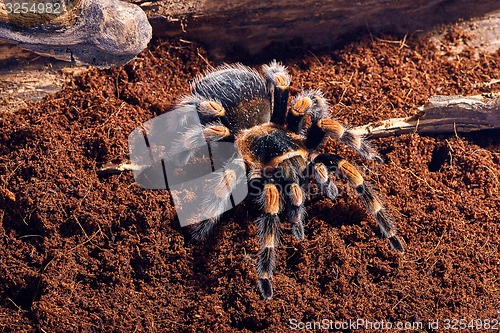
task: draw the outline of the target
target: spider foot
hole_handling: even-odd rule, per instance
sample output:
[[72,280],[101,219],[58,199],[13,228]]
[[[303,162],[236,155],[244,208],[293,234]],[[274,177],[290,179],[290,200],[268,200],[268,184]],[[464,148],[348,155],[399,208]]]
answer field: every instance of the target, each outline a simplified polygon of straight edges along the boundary
[[191,231],[191,236],[194,241],[203,241],[208,238],[213,231],[213,229],[216,223],[217,223],[217,219],[208,219],[202,221],[195,225],[194,226]]
[[404,245],[404,241],[397,236],[391,236],[393,237],[389,237],[390,247],[394,250],[403,253],[405,252]]
[[273,290],[272,283],[269,279],[265,278],[261,278],[260,280],[259,278],[258,287],[260,292],[262,296],[265,300],[269,300],[272,298],[273,294]]

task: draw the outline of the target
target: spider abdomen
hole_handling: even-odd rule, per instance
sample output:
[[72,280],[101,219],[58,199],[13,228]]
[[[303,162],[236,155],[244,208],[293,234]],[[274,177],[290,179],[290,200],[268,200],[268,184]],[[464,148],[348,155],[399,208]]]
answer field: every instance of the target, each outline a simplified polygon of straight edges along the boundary
[[257,72],[247,67],[246,66],[225,66],[220,70],[211,72],[203,77],[198,79],[193,82],[193,94],[197,95],[204,99],[218,101],[224,108],[226,113],[222,121],[229,129],[231,133],[236,134],[242,130],[250,128],[257,125],[269,122],[271,115],[271,105],[265,79]]

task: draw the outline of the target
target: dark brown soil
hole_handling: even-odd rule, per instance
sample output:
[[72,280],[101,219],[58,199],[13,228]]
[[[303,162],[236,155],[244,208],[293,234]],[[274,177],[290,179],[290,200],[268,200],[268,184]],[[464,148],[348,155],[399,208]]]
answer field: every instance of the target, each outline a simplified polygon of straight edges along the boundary
[[[197,45],[173,40],[156,42],[128,66],[107,70],[92,70],[75,79],[65,90],[14,114],[0,112],[0,332],[140,332],[248,331],[286,332],[296,323],[326,320],[345,322],[361,319],[389,322],[423,322],[423,328],[414,331],[434,331],[427,323],[438,320],[442,332],[446,319],[493,320],[500,317],[499,132],[433,136],[405,135],[372,141],[388,163],[380,165],[364,162],[345,148],[330,141],[325,149],[343,154],[362,166],[367,177],[378,187],[407,244],[404,256],[393,252],[353,192],[340,185],[344,193],[335,203],[319,197],[308,203],[307,236],[301,243],[291,236],[286,222],[275,279],[275,297],[270,301],[261,300],[256,287],[255,261],[258,248],[255,223],[258,213],[249,202],[224,215],[221,225],[207,244],[192,245],[176,219],[168,191],[143,190],[136,186],[131,173],[99,178],[96,171],[104,164],[128,160],[127,135],[140,124],[168,110],[181,95],[188,93],[190,79],[207,68],[205,51]],[[389,37],[352,43],[339,50],[314,54],[301,48],[293,50],[293,57],[281,59],[290,68],[296,93],[299,87],[322,89],[332,103],[333,113],[340,119],[352,125],[411,114],[433,94],[476,94],[500,90],[500,84],[486,84],[500,77],[500,55],[477,54],[467,49],[459,54],[451,53],[453,44],[467,39],[458,32],[449,32],[448,47],[437,51],[428,41],[409,37],[404,45]],[[270,61],[262,57],[252,63]]]

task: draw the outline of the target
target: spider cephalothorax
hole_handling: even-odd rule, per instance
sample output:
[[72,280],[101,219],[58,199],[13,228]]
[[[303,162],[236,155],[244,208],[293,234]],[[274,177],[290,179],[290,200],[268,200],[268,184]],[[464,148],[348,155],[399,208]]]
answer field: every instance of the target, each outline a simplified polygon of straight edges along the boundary
[[[270,299],[273,294],[271,279],[275,268],[276,248],[279,242],[280,216],[291,224],[293,234],[298,239],[304,239],[303,221],[305,213],[306,187],[312,182],[316,183],[325,195],[333,200],[339,194],[332,177],[344,179],[356,192],[379,224],[382,234],[388,238],[393,249],[404,252],[403,243],[397,235],[391,219],[372,187],[367,184],[355,166],[339,156],[328,154],[317,154],[317,150],[327,136],[337,139],[355,150],[365,159],[381,160],[365,140],[330,117],[328,104],[320,91],[305,91],[294,98],[288,106],[290,78],[286,68],[277,62],[263,66],[263,74],[243,65],[224,65],[195,80],[192,86],[192,94],[181,101],[176,109],[198,114],[201,123],[182,133],[177,145],[177,152],[186,151],[190,153],[177,154],[178,163],[185,164],[194,158],[191,152],[201,137],[208,142],[214,143],[218,141],[234,142],[238,159],[244,162],[247,176],[245,180],[249,186],[249,190],[262,212],[258,220],[260,249],[257,267],[259,278],[258,286],[263,298]],[[228,197],[235,183],[242,180],[236,177],[236,171],[228,164],[213,187],[213,198],[206,201],[205,211],[217,211],[217,200]],[[215,216],[196,224],[193,229],[193,238],[202,239],[209,235],[219,216]],[[304,130],[304,117],[310,117],[310,125]]]

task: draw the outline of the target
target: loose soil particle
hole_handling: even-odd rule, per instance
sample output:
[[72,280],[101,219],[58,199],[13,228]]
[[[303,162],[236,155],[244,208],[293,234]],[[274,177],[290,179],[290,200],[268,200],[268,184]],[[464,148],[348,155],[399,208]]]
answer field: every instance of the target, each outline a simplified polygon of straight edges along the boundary
[[[351,190],[340,184],[341,195],[335,202],[315,197],[307,206],[306,239],[300,243],[291,236],[286,222],[274,284],[276,294],[270,302],[261,300],[256,287],[255,261],[258,248],[255,222],[258,214],[251,203],[244,203],[224,216],[212,239],[204,244],[192,244],[177,221],[168,191],[144,190],[135,185],[131,173],[99,178],[96,171],[105,163],[119,163],[128,160],[127,137],[140,124],[170,109],[179,97],[189,92],[189,80],[208,68],[205,51],[197,45],[174,40],[156,41],[132,63],[124,67],[86,72],[61,91],[14,113],[0,112],[0,332],[147,332],[244,331],[289,332],[291,319],[300,322],[328,320],[343,322],[360,318],[373,321],[426,323],[447,319],[498,319],[500,315],[499,132],[427,136],[412,134],[373,140],[373,144],[386,160],[386,164],[367,163],[342,146],[330,140],[323,150],[341,154],[356,162],[379,191],[407,243],[405,255],[396,254],[381,237],[375,223]],[[295,94],[301,88],[321,88],[332,104],[333,115],[347,124],[358,125],[388,118],[412,115],[432,94],[477,94],[500,90],[500,84],[484,84],[500,77],[500,54],[481,54],[467,48],[458,55],[451,52],[453,44],[467,37],[451,30],[448,37],[449,48],[437,50],[425,39],[407,38],[405,43],[391,43],[391,36],[352,42],[341,49],[314,53],[296,48],[292,57],[281,59],[290,69]],[[264,63],[272,59],[262,55],[251,63]]]

